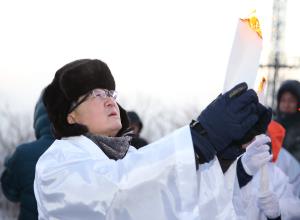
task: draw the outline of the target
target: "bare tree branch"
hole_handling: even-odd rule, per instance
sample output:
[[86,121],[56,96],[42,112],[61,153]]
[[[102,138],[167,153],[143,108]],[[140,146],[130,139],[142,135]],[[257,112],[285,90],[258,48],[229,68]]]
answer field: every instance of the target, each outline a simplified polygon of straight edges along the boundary
[[150,97],[144,94],[139,94],[134,98],[130,97],[123,97],[122,101],[122,105],[128,110],[133,110],[137,112],[140,117],[142,121],[144,126],[141,135],[147,139],[150,142],[154,141],[168,134],[176,129],[189,124],[191,120],[196,118],[200,113],[199,106],[193,102],[187,102],[178,104],[163,102],[161,100]]
[[[0,173],[2,174],[4,167],[4,162],[5,158],[11,155],[19,144],[27,142],[34,139],[34,135],[32,123],[32,119],[31,114],[25,113],[16,113],[11,110],[7,105],[0,108],[0,119],[1,123],[0,128]],[[16,219],[19,212],[19,205],[8,201],[4,196],[0,189],[0,220],[12,220]]]

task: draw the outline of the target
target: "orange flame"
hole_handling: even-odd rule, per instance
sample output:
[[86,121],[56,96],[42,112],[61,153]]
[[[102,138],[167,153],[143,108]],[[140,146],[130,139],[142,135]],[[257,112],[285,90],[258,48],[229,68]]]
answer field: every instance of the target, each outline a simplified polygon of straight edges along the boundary
[[260,24],[258,18],[256,16],[256,10],[253,10],[250,14],[250,15],[244,18],[241,18],[242,21],[248,23],[249,27],[256,32],[261,39],[262,39],[262,32],[260,26]]
[[267,81],[266,77],[262,77],[262,78],[258,86],[258,93],[264,92],[263,91],[264,89]]

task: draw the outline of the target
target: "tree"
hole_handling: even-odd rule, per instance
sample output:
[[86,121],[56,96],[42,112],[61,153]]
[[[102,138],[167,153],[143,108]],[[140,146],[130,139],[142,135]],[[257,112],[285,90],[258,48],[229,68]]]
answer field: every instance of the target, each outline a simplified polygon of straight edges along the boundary
[[170,133],[176,129],[189,124],[191,120],[196,118],[200,112],[198,104],[194,102],[190,102],[186,101],[185,103],[180,102],[179,104],[168,102],[164,102],[156,98],[151,97],[144,94],[140,94],[136,96],[128,98],[129,97],[122,97],[120,101],[124,106],[126,110],[131,111],[132,110],[137,112],[140,117],[142,121],[144,126],[142,130],[141,136],[146,138],[150,143]]
[[[2,174],[4,167],[4,163],[5,159],[11,155],[19,144],[30,141],[34,139],[34,135],[32,123],[32,117],[27,113],[16,113],[11,110],[8,106],[4,106],[0,108],[0,119],[1,123],[0,128],[0,173]],[[8,201],[4,196],[1,189],[0,198],[0,220],[9,220],[16,219],[19,211],[19,205]]]

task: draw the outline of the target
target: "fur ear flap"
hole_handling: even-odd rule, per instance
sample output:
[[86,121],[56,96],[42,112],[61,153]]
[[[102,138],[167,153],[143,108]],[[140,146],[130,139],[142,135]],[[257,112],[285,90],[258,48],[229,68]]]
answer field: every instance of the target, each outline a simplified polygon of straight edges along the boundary
[[58,118],[57,115],[64,110],[69,108],[69,102],[62,93],[61,89],[60,89],[57,75],[55,75],[55,77],[52,82],[52,83],[47,86],[43,95],[43,102],[44,102],[47,109],[47,111],[49,115],[49,117],[52,122],[56,122]]
[[68,113],[70,106],[70,102],[64,95],[60,88],[59,84],[59,80],[57,74],[56,74],[54,79],[51,84],[47,86],[43,95],[43,101],[47,110],[49,118],[53,125],[53,132],[56,138],[59,139],[63,137],[74,136],[83,134],[87,132],[88,130],[86,126],[75,123],[70,125],[67,120]]

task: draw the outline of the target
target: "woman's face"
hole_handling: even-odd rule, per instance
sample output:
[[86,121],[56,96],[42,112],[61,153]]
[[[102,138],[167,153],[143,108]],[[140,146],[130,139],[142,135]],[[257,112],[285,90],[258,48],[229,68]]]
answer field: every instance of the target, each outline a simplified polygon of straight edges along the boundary
[[[111,136],[111,137],[115,136],[122,127],[119,108],[116,102],[115,98],[103,95],[104,90],[100,89],[95,89],[91,95],[83,102],[70,113],[69,114],[67,119],[70,124],[76,123],[81,124],[87,126],[89,131],[93,134],[100,135]],[[82,96],[78,99],[81,100]],[[101,93],[102,95],[96,95]]]
[[297,99],[292,93],[288,92],[284,92],[281,97],[280,99],[279,106],[279,111],[285,113],[293,113],[297,112],[297,107],[298,103]]

